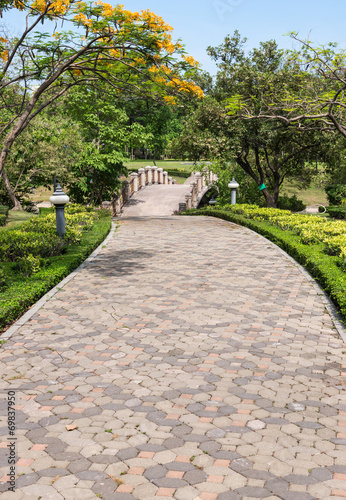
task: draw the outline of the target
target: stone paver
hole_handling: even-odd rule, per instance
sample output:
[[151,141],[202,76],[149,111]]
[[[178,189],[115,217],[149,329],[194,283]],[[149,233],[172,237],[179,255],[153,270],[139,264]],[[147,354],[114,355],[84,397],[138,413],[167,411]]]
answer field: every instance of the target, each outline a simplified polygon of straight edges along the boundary
[[[1,385],[0,488],[4,498],[32,499],[141,499],[222,500],[262,498],[292,500],[337,499],[346,497],[346,453],[345,348],[336,331],[319,293],[295,265],[270,243],[246,229],[224,221],[202,217],[168,217],[164,218],[122,218],[117,232],[95,259],[66,284],[0,348]],[[7,392],[16,388],[16,493],[7,492],[8,457]]]
[[190,182],[194,179],[190,177],[185,184],[159,185],[155,185],[147,186],[131,197],[128,203],[123,208],[122,217],[145,216],[153,216],[157,217],[166,216],[170,216],[179,209],[179,203],[186,203],[185,195],[190,194],[191,189]]

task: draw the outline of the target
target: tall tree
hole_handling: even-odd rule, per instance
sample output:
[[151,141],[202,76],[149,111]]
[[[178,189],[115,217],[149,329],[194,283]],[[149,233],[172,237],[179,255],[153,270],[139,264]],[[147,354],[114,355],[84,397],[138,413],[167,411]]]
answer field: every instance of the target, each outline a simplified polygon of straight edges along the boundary
[[[244,51],[245,41],[236,30],[232,37],[228,36],[220,47],[209,47],[208,52],[218,64],[218,72],[214,92],[215,100],[206,98],[188,122],[188,128],[183,136],[187,142],[187,150],[194,151],[194,155],[208,156],[210,159],[222,156],[239,165],[256,183],[268,207],[276,207],[280,188],[285,178],[311,174],[305,167],[305,161],[315,157],[321,145],[313,130],[300,135],[294,128],[278,122],[266,122],[260,119],[247,120],[240,112],[245,103],[255,117],[260,112],[264,98],[285,82],[290,82],[292,90],[301,80],[296,65],[292,63],[287,53],[279,49],[275,41],[261,43],[259,47],[246,55]],[[195,128],[199,133],[193,135]]]
[[[20,203],[16,197],[5,169],[6,160],[15,140],[39,113],[65,94],[73,87],[101,81],[105,81],[120,94],[155,97],[169,102],[176,93],[196,94],[202,97],[203,93],[192,81],[181,76],[176,57],[183,56],[185,65],[192,71],[196,64],[194,60],[185,55],[182,45],[172,41],[171,28],[159,17],[147,10],[140,13],[127,11],[120,5],[113,6],[100,1],[89,3],[73,0],[36,0],[28,5],[16,0],[1,0],[0,7],[6,10],[17,8],[27,13],[26,28],[18,39],[7,40],[4,36],[0,40],[1,73],[0,78],[0,110],[9,114],[1,125],[0,136],[2,148],[0,154],[0,174],[15,208],[21,209]],[[40,23],[56,22],[53,35],[35,31]],[[12,89],[19,87],[19,99],[14,103],[11,98]],[[57,32],[57,25],[61,21],[61,30],[67,25],[71,30]]]

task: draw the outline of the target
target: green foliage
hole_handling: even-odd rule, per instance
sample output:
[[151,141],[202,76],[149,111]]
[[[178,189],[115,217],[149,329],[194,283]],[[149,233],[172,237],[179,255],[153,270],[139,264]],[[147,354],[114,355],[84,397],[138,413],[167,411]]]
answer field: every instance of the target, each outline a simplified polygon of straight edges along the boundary
[[346,220],[346,205],[341,205],[339,206],[330,206],[326,208],[327,212],[330,216],[331,217],[337,219]]
[[[263,103],[270,102],[282,86],[288,86],[291,92],[304,82],[299,66],[292,58],[290,53],[279,49],[274,40],[264,42],[247,54],[244,50],[245,41],[236,30],[233,36],[228,35],[219,47],[208,47],[208,52],[217,63],[218,69],[215,86],[213,90],[187,119],[179,140],[180,152],[193,159],[221,159],[225,162],[236,163],[252,180],[257,187],[265,183],[265,189],[261,190],[260,196],[269,208],[277,206],[280,189],[285,178],[299,179],[300,183],[309,184],[315,171],[310,166],[317,154],[323,151],[321,138],[312,130],[301,133],[281,123],[254,118],[262,112]],[[258,202],[258,192],[248,183],[246,195],[249,201]],[[281,109],[284,116],[288,113]]]
[[[7,176],[14,187],[14,192],[25,210],[30,210],[30,202],[23,198],[31,192],[31,187],[45,186],[50,188],[54,173],[61,183],[66,184],[71,178],[70,166],[76,162],[82,153],[85,147],[78,123],[70,118],[66,118],[66,111],[58,108],[53,112],[43,113],[35,118],[22,133],[19,141],[14,143],[7,158],[6,165]],[[8,194],[3,182],[0,182],[0,202],[9,203]]]
[[25,223],[21,225],[20,229],[16,229],[0,230],[0,261],[5,262],[14,262],[23,257],[26,257],[30,254],[34,254],[43,258],[49,257],[60,254],[64,246],[64,241],[56,235],[50,234],[47,231],[43,232],[36,232],[23,229]]
[[224,205],[231,202],[231,191],[228,184],[234,176],[239,185],[237,192],[237,202],[241,204],[242,203],[255,204],[259,206],[265,204],[257,185],[257,184],[252,178],[245,173],[243,169],[233,162],[226,162],[222,160],[217,160],[212,162],[212,164],[209,168],[217,175],[218,179],[216,185],[218,192],[216,196],[219,204]]
[[8,282],[8,277],[4,269],[2,268],[0,268],[0,292],[4,290],[7,286]]
[[293,212],[299,212],[305,210],[306,206],[303,202],[303,201],[299,200],[296,195],[294,195],[290,197],[285,195],[286,196],[279,196],[277,204],[277,208],[285,210],[289,210]]
[[341,205],[344,198],[345,200],[346,196],[346,184],[334,184],[332,185],[327,185],[325,189],[330,205]]
[[[0,269],[0,290],[1,288],[1,280],[6,281],[6,289],[0,295],[0,330],[10,324],[26,311],[35,302],[71,272],[88,257],[93,250],[103,241],[109,232],[111,225],[111,218],[109,214],[95,212],[95,221],[92,230],[88,231],[83,231],[80,243],[66,246],[63,254],[45,259],[45,266],[41,268],[34,273],[24,279],[22,273],[13,268],[13,264],[9,263],[3,263]],[[30,268],[35,270],[35,264],[33,261]],[[29,268],[30,257],[25,265]]]
[[[284,230],[272,224],[269,219],[265,220],[257,220],[248,218],[248,215],[233,212],[220,207],[213,210],[211,208],[200,210],[190,210],[184,213],[184,215],[206,215],[221,218],[247,227],[261,234],[276,244],[288,253],[298,262],[305,267],[318,282],[330,297],[339,309],[346,321],[346,273],[344,272],[342,262],[346,260],[346,252],[342,258],[345,260],[341,260],[341,257],[328,255],[324,252],[325,248],[324,244],[307,245],[302,243],[299,235],[292,231],[288,230]],[[296,215],[290,217],[301,217]]]
[[41,266],[42,260],[38,257],[34,257],[30,252],[29,254],[24,256],[17,259],[17,265],[19,269],[21,274],[25,277],[28,277],[38,272]]
[[0,205],[0,227],[5,225],[8,215],[9,208],[8,206]]

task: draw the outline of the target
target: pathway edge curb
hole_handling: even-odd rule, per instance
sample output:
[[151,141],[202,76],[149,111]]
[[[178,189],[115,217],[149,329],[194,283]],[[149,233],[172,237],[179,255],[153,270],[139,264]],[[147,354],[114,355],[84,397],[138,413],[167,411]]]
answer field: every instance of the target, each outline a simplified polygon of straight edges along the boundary
[[0,340],[5,341],[9,340],[17,331],[21,327],[27,323],[37,311],[59,291],[63,287],[70,281],[85,267],[93,261],[100,252],[104,245],[113,237],[118,224],[113,219],[112,221],[111,228],[109,233],[105,239],[89,256],[86,260],[60,282],[39,299],[36,303],[17,320],[1,335]]

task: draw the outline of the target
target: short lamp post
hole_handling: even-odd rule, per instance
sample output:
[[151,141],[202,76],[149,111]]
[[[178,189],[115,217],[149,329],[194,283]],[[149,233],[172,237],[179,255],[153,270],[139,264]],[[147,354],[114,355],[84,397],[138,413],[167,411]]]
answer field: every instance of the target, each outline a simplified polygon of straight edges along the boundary
[[60,183],[58,183],[55,191],[50,198],[50,202],[55,206],[56,212],[56,226],[59,237],[63,237],[65,233],[65,215],[64,210],[65,206],[69,201],[69,197],[63,192],[61,188]]
[[234,176],[232,180],[228,185],[228,186],[231,190],[231,204],[234,205],[236,204],[236,191],[239,187],[239,185],[235,180]]
[[213,207],[217,204],[217,201],[214,197],[213,195],[209,202],[209,205]]

